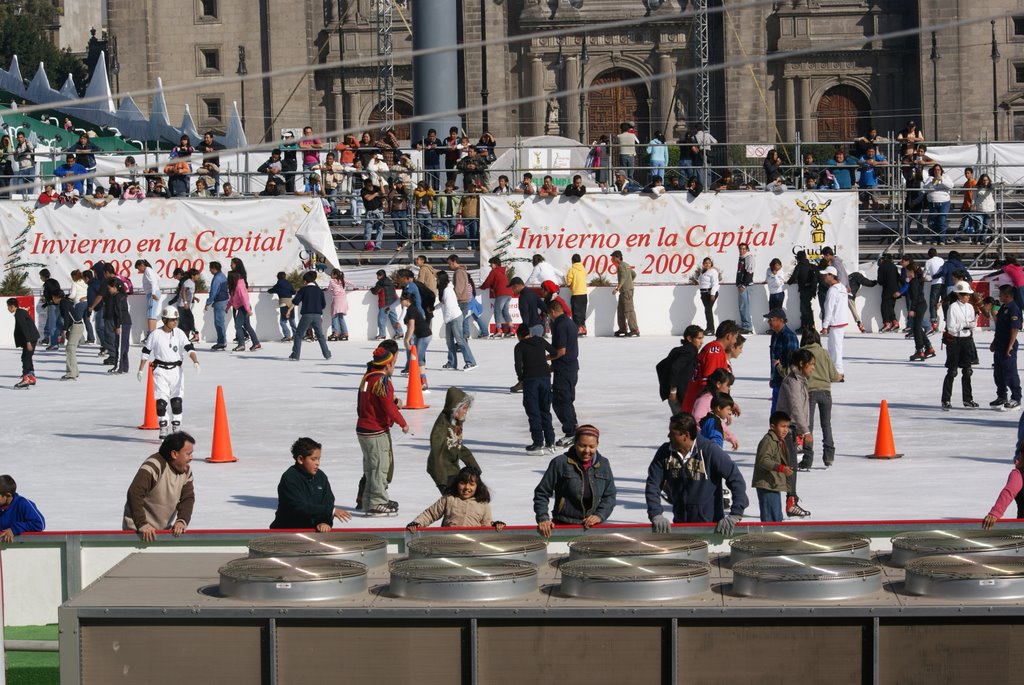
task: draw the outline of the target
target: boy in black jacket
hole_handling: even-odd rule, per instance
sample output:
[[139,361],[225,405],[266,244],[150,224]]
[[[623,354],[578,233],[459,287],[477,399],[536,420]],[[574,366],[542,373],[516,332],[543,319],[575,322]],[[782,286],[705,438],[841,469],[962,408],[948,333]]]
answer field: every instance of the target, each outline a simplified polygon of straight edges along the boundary
[[518,342],[514,348],[515,368],[517,376],[523,387],[523,405],[528,418],[532,442],[525,450],[532,454],[543,454],[548,451],[554,451],[555,436],[551,415],[551,372],[546,356],[555,351],[543,337],[532,336],[529,326],[522,324],[517,329]]
[[16,347],[22,347],[22,378],[14,387],[19,388],[27,388],[36,384],[36,379],[34,375],[33,355],[39,338],[39,331],[31,319],[27,311],[18,307],[17,298],[8,298],[7,303],[8,311],[15,316],[14,338]]

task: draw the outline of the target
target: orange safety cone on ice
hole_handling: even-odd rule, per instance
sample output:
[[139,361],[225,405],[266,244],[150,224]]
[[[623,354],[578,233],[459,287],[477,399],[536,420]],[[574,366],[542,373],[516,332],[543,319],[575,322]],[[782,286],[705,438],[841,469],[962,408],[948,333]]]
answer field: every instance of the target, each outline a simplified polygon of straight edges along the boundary
[[233,454],[229,427],[222,386],[217,385],[217,390],[211,456],[205,460],[211,463],[225,463],[236,462],[237,458]]
[[868,458],[879,459],[889,459],[900,458],[904,454],[896,453],[888,409],[887,401],[882,399],[881,403],[877,429],[875,446],[873,454],[867,455]]
[[403,408],[412,410],[429,408],[429,405],[425,405],[423,395],[422,382],[416,348],[413,346],[410,350],[410,359],[408,379],[407,398]]
[[153,373],[151,364],[148,368],[148,376],[144,415],[144,420],[143,424],[136,427],[141,430],[159,430],[159,425],[156,408]]

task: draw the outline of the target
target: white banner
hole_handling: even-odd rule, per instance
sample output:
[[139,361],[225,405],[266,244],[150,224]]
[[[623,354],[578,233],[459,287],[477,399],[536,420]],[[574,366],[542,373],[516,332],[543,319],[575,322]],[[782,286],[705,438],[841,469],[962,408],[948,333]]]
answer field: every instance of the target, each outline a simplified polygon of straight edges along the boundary
[[79,203],[73,206],[0,201],[0,254],[5,270],[21,267],[29,273],[28,287],[39,287],[38,268],[45,267],[66,288],[71,270],[90,268],[97,261],[113,262],[122,275],[136,276],[133,266],[136,259],[146,259],[156,270],[161,279],[169,279],[175,268],[206,270],[210,261],[220,261],[226,273],[232,256],[243,260],[250,287],[266,287],[276,283],[276,273],[315,265],[317,253],[331,266],[337,266],[338,259],[328,223],[320,203],[302,198],[238,199],[175,199],[149,198],[141,200],[115,201],[99,210]]
[[820,249],[830,245],[848,266],[858,264],[858,200],[856,192],[817,193],[790,191],[781,193],[732,191],[719,193],[705,192],[693,199],[686,193],[667,193],[657,197],[645,194],[621,195],[590,193],[579,199],[560,197],[556,198],[481,196],[481,267],[494,255],[515,266],[518,274],[525,279],[530,272],[532,254],[540,254],[563,275],[570,268],[572,254],[579,253],[590,276],[605,275],[615,280],[609,253],[617,249],[635,269],[638,283],[684,283],[707,256],[712,259],[725,281],[734,282],[738,257],[737,244],[746,241],[757,260],[755,280],[761,282],[772,258],[779,257],[786,273],[791,273],[797,251],[804,250],[812,261],[820,257]]

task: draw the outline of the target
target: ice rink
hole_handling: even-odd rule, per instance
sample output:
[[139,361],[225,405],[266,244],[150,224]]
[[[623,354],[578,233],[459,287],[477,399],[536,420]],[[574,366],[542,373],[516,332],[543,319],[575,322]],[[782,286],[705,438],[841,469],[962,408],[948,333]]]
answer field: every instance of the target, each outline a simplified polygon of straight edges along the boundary
[[[974,374],[975,398],[984,409],[963,410],[957,381],[951,413],[939,409],[944,352],[925,363],[907,362],[914,346],[901,335],[849,335],[846,344],[846,382],[833,386],[833,425],[838,454],[833,468],[818,468],[798,476],[802,503],[817,521],[984,517],[1009,473],[1020,412],[996,412],[985,407],[995,396],[988,346],[993,333],[983,330],[977,337],[981,361]],[[302,363],[287,362],[290,345],[265,342],[263,351],[239,353],[199,351],[203,369],[200,377],[187,365],[185,429],[197,438],[193,470],[197,497],[192,529],[266,528],[273,519],[279,475],[290,465],[289,447],[294,438],[307,435],[325,444],[321,467],[329,476],[340,507],[353,507],[362,458],[354,436],[356,387],[375,342],[355,340],[332,343],[333,359],[324,363],[316,345],[304,345]],[[19,350],[0,350],[5,444],[1,470],[17,478],[19,492],[37,502],[51,530],[119,530],[126,490],[141,462],[159,447],[155,431],[140,431],[145,389],[132,374],[109,377],[93,347],[83,347],[79,356],[82,377],[76,382],[58,382],[64,370],[64,351],[36,353],[38,385],[30,390],[11,389],[19,377]],[[444,341],[434,336],[427,358],[431,409],[404,412],[414,431],[408,437],[395,430],[395,475],[390,494],[401,506],[398,518],[354,518],[349,526],[392,527],[405,524],[438,497],[425,469],[430,430],[450,385],[460,386],[477,398],[465,427],[465,439],[483,468],[483,479],[492,490],[494,516],[511,524],[533,524],[532,492],[550,458],[525,454],[529,436],[520,395],[507,392],[514,381],[511,340],[472,340],[479,367],[472,371],[442,371]],[[674,337],[643,337],[634,339],[592,338],[580,340],[581,367],[576,406],[580,421],[596,424],[601,430],[600,452],[611,462],[619,500],[610,523],[647,522],[643,488],[647,465],[667,434],[668,407],[659,400],[654,366],[679,340]],[[741,444],[734,456],[749,484],[756,445],[767,429],[770,392],[768,385],[768,335],[755,335],[733,367],[738,380],[732,393],[743,411],[732,427]],[[224,386],[236,463],[211,465],[200,458],[209,456],[216,386]],[[881,461],[864,458],[874,447],[879,401],[888,399],[899,460]],[[756,493],[751,487],[745,521],[757,519]],[[396,375],[396,388],[404,399],[407,380]],[[132,367],[137,366],[141,347],[132,348]]]

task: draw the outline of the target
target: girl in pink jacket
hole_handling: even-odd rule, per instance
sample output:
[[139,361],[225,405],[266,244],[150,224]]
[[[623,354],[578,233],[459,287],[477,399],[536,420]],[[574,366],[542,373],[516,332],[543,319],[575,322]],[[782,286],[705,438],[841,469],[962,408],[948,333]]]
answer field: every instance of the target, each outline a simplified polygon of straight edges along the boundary
[[1024,493],[1022,489],[1024,485],[1024,441],[1017,444],[1017,455],[1014,461],[1014,468],[1009,475],[1006,484],[999,494],[995,503],[983,521],[982,528],[991,529],[995,523],[1005,512],[1011,501],[1017,500],[1017,519],[1024,517]]
[[332,334],[327,338],[331,341],[347,341],[349,337],[345,316],[348,312],[348,307],[345,278],[343,272],[334,268],[328,288],[332,298],[332,316],[331,320]]
[[263,349],[250,322],[253,311],[250,302],[246,280],[247,275],[244,265],[240,259],[232,258],[230,263],[231,269],[228,275],[228,283],[229,297],[228,304],[233,310],[236,346],[233,351],[245,351],[245,340],[247,335],[252,343],[250,351]]

